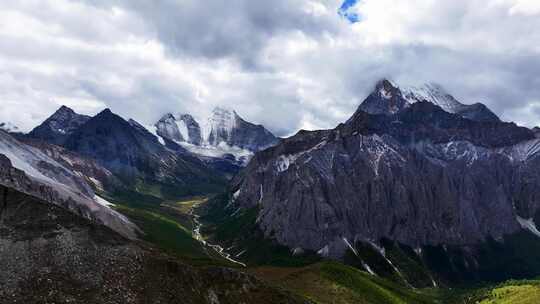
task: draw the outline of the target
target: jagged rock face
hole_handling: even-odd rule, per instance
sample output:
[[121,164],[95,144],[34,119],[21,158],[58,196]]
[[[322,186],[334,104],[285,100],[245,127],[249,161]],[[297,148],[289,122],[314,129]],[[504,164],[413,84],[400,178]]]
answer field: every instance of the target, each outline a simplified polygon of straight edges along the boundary
[[161,142],[169,148],[180,153],[188,153],[194,155],[210,167],[222,173],[225,177],[230,178],[245,166],[254,153],[274,145],[279,141],[273,134],[260,125],[255,125],[242,119],[235,111],[216,107],[206,122],[200,124],[189,114],[165,114],[155,125],[155,134]]
[[392,115],[409,107],[416,102],[429,102],[440,107],[445,111],[449,113],[458,114],[463,117],[474,121],[491,122],[499,122],[500,120],[495,114],[484,105],[480,103],[468,105],[462,104],[451,95],[441,86],[437,84],[430,83],[417,87],[406,87],[402,89],[396,85],[387,80],[382,80],[378,82],[374,91],[361,105],[359,109],[370,114],[379,114]]
[[201,128],[199,124],[191,115],[187,114],[182,114],[180,117],[180,121],[184,122],[185,126],[186,126],[187,130],[188,137],[187,142],[195,145],[201,145],[202,141],[202,139]]
[[486,122],[492,122],[501,121],[488,107],[481,103],[474,103],[476,104],[467,105],[459,110],[456,114],[458,114],[465,118],[477,121]]
[[74,173],[63,166],[37,149],[17,140],[8,134],[0,131],[0,154],[6,156],[15,167],[23,171],[29,176],[36,180],[44,183],[65,185],[67,188],[72,189],[84,196],[92,197],[93,193],[91,189],[80,176]]
[[208,138],[208,142],[214,145],[218,145],[223,142],[230,146],[234,146],[254,152],[262,150],[274,145],[278,142],[276,137],[262,126],[260,125],[255,125],[244,120],[234,111],[218,108],[213,111],[213,113],[209,123],[210,127]]
[[102,192],[107,192],[112,193],[118,190],[126,188],[126,187],[119,179],[115,177],[113,173],[92,159],[83,157],[64,148],[38,140],[23,138],[23,142],[38,149],[46,155],[85,180],[87,184],[91,185],[93,189]]
[[375,89],[365,100],[361,105],[359,109],[365,112],[372,114],[394,114],[404,109],[409,105],[406,99],[402,95],[401,91],[388,80],[380,80],[376,85]]
[[201,128],[195,119],[189,114],[184,114],[175,116],[171,114],[167,114],[156,123],[157,133],[161,137],[178,142],[186,142],[198,146],[202,144]]
[[32,130],[27,136],[31,138],[40,139],[50,143],[59,145],[63,144],[67,137],[90,119],[89,116],[77,114],[71,109],[65,106],[62,106],[51,116],[40,125]]
[[78,215],[105,225],[129,238],[136,238],[138,228],[124,217],[104,204],[104,200],[98,198],[90,187],[80,175],[68,169],[41,151],[18,141],[7,134],[0,132],[0,184],[1,184],[39,198],[51,204],[58,205]]
[[134,184],[139,178],[149,183],[158,183],[172,187],[183,188],[190,187],[194,189],[204,185],[215,186],[220,185],[222,181],[218,174],[206,167],[199,159],[185,154],[177,153],[168,149],[158,141],[157,137],[148,132],[144,127],[134,121],[128,122],[108,110],[104,110],[81,127],[66,140],[65,147],[70,150],[89,158],[92,158],[129,184]]
[[261,150],[276,144],[278,140],[273,134],[260,125],[255,125],[244,120],[234,111],[218,107],[213,110],[211,115],[204,124],[199,124],[190,114],[165,114],[156,124],[157,134],[162,137],[180,143],[184,142],[198,146],[206,146],[215,147],[222,146],[235,147],[249,151],[254,152]]
[[477,145],[489,147],[507,146],[535,138],[534,133],[527,128],[519,127],[513,123],[493,122],[480,122],[467,119],[455,114],[450,114],[434,104],[427,102],[418,102],[392,116],[384,115],[371,115],[359,109],[351,118],[343,128],[343,130],[356,130],[365,134],[371,133],[384,134],[389,134],[404,144],[425,140],[437,143],[442,143],[451,141],[464,140],[472,142]]
[[181,263],[143,244],[131,242],[107,228],[88,221],[61,208],[0,185],[0,263],[2,270],[0,274],[0,302],[7,303],[190,303],[298,303],[288,295],[267,286],[253,277],[231,269],[215,268],[198,269]]
[[[538,142],[531,130],[507,123],[473,121],[445,111],[429,102],[417,102],[391,115],[371,115],[360,110],[346,123],[333,130],[309,132],[303,131],[274,147],[256,154],[246,169],[233,182],[234,206],[244,208],[259,208],[258,224],[266,235],[289,247],[314,250],[333,257],[340,257],[352,242],[369,240],[376,242],[383,238],[395,240],[413,247],[444,244],[461,245],[479,243],[489,236],[497,239],[521,229],[516,218],[533,218],[538,212],[540,203],[532,188],[540,186]],[[383,100],[385,108],[390,104]]]

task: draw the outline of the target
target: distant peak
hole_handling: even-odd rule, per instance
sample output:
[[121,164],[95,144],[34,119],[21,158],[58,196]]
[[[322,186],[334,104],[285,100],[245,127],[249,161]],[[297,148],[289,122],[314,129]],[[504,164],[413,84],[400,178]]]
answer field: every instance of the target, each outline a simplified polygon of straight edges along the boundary
[[212,121],[219,121],[224,122],[228,121],[229,123],[226,124],[232,124],[233,126],[236,122],[236,120],[240,119],[239,115],[232,109],[218,106],[218,107],[213,108],[211,117],[209,119]]
[[61,114],[76,114],[74,110],[69,107],[62,105],[55,113],[56,115]]
[[178,117],[178,119],[186,122],[195,122],[196,124],[196,119],[190,114],[180,114],[179,112]]
[[375,93],[377,94],[384,99],[390,99],[396,96],[401,96],[401,92],[397,85],[394,84],[394,83],[387,79],[382,79],[377,82],[377,83],[375,87]]
[[108,108],[107,108],[105,109],[99,113],[98,114],[97,116],[111,116],[115,114]]
[[383,78],[377,82],[376,87],[378,89],[382,88],[389,89],[397,89],[397,85],[396,85],[391,81],[385,78]]
[[171,113],[167,113],[165,114],[161,117],[159,121],[163,121],[172,119],[174,120],[177,118]]

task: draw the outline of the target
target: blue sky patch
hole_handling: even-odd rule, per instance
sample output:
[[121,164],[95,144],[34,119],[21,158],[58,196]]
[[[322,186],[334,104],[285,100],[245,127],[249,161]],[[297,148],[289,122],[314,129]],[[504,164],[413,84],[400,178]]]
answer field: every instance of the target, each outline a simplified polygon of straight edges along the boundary
[[352,11],[351,9],[356,5],[359,0],[345,0],[341,6],[338,10],[338,14],[342,17],[346,19],[350,22],[355,23],[360,21],[360,18],[358,14],[353,12]]

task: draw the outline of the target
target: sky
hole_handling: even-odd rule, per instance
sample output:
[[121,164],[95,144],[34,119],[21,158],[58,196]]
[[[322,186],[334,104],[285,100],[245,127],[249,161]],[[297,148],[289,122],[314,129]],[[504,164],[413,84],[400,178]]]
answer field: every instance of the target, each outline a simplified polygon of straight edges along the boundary
[[242,0],[20,0],[3,2],[0,17],[0,122],[10,122],[27,131],[41,122],[61,105],[67,105],[81,113],[92,115],[107,107],[126,118],[133,118],[146,125],[152,124],[167,112],[185,112],[203,116],[216,106],[232,107],[247,120],[264,125],[278,136],[286,136],[302,129],[332,128],[349,117],[381,78],[388,78],[401,85],[415,85],[427,82],[438,82],[463,103],[483,102],[504,120],[532,127],[540,123],[540,1],[534,0],[357,0],[280,0],[264,1]]

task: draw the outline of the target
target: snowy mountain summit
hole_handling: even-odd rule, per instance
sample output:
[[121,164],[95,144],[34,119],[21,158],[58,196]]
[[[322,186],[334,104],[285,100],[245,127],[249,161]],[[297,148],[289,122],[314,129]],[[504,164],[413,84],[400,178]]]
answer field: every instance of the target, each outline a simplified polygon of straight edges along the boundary
[[177,114],[167,113],[154,125],[155,133],[162,142],[167,142],[179,145],[185,149],[195,154],[216,158],[231,157],[245,164],[254,153],[277,144],[278,140],[273,134],[261,125],[256,125],[246,121],[239,116],[235,110],[219,107],[215,107],[207,119],[203,119],[199,122],[191,114]]
[[448,113],[457,114],[463,117],[471,120],[487,122],[497,122],[501,120],[490,110],[484,104],[478,103],[467,105],[460,102],[440,85],[433,83],[428,83],[417,86],[412,86],[400,88],[397,84],[385,79],[378,81],[375,89],[361,105],[359,109],[370,114],[382,114],[391,115],[411,106],[414,103],[426,101],[438,106]]

